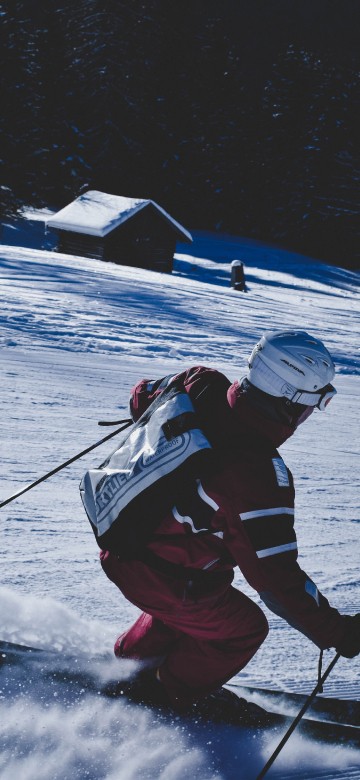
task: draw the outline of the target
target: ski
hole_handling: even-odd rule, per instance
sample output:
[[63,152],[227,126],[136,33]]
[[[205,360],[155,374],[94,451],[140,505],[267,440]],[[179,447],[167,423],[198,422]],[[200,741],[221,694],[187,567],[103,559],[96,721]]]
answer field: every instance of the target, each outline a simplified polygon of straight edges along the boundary
[[[54,689],[65,688],[67,702],[77,701],[84,692],[120,700],[125,703],[144,706],[157,711],[166,717],[179,719],[200,721],[207,718],[195,710],[193,714],[175,715],[164,707],[152,704],[139,696],[139,687],[130,680],[101,682],[105,658],[80,657],[7,642],[0,641],[0,675],[2,695],[13,697],[21,689],[21,695],[29,695],[34,684]],[[333,744],[345,744],[360,747],[360,727],[348,723],[334,722],[327,718],[320,718],[318,713],[318,719],[303,718],[299,726],[299,732],[312,739]],[[207,722],[224,727],[243,727],[258,730],[272,729],[280,738],[292,722],[292,718],[277,709],[283,695],[279,692],[272,692],[275,705],[275,711],[259,706],[265,717],[262,725],[255,726],[222,713],[220,702],[218,714],[209,717]],[[236,692],[240,699],[245,692],[245,699],[250,702],[251,691],[258,692],[262,690],[233,684],[227,684],[226,688]],[[358,701],[350,703],[347,700],[346,705],[358,705]],[[338,700],[325,700],[333,702],[331,706],[335,706]],[[102,668],[99,675],[98,661]],[[19,677],[22,673],[20,686]]]
[[[330,698],[322,695],[315,698],[307,713],[318,719],[356,726],[360,726],[360,701],[351,699],[346,699]],[[283,708],[287,714],[296,714],[299,709],[303,706],[307,698],[306,695],[265,688],[257,687],[237,682],[231,682],[226,685],[232,690],[237,690],[240,695],[249,696],[263,703],[263,706],[268,706],[277,708]]]

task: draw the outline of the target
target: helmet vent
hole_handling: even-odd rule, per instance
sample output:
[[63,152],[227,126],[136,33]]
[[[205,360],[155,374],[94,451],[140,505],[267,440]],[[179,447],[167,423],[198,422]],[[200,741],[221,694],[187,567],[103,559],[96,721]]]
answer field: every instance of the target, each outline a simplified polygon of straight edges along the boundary
[[306,355],[302,355],[302,356],[307,363],[311,365],[315,365],[316,361],[314,360],[310,357]]

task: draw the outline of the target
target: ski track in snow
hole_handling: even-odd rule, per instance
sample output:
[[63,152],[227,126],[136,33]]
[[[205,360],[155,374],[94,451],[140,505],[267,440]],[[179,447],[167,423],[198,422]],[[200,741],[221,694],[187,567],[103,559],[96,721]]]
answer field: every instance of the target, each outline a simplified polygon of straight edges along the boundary
[[[99,419],[128,417],[127,404],[130,387],[142,376],[158,377],[198,363],[215,366],[233,379],[243,374],[249,352],[264,329],[301,327],[324,339],[336,362],[338,395],[324,415],[316,413],[280,451],[294,473],[297,490],[296,513],[301,563],[333,605],[348,615],[360,610],[358,477],[359,471],[358,420],[359,306],[357,274],[250,241],[198,233],[190,254],[177,253],[172,276],[20,247],[2,247],[0,265],[1,292],[0,337],[2,376],[1,413],[2,499],[108,433],[96,425]],[[124,600],[100,570],[96,545],[79,499],[78,484],[85,469],[100,462],[112,447],[111,441],[2,510],[1,587],[0,617],[1,639],[52,649],[98,655],[106,666],[112,664],[111,647],[117,635],[139,612]],[[271,752],[269,740],[257,741],[243,735],[240,749],[238,730],[229,729],[221,736],[172,728],[136,707],[123,709],[121,702],[106,702],[87,697],[70,708],[61,700],[43,702],[35,687],[33,697],[17,695],[11,703],[0,692],[1,780],[44,780],[161,778],[165,780],[236,778],[251,780]],[[243,683],[309,693],[316,683],[318,650],[306,639],[265,609],[271,628],[268,639],[240,677]],[[268,777],[359,780],[360,761],[358,752],[342,747],[321,747],[294,735]],[[325,695],[359,698],[359,661],[339,660],[326,686]],[[248,293],[237,293],[229,288],[230,261],[237,257],[245,262]],[[238,573],[235,583],[259,603],[257,596]]]

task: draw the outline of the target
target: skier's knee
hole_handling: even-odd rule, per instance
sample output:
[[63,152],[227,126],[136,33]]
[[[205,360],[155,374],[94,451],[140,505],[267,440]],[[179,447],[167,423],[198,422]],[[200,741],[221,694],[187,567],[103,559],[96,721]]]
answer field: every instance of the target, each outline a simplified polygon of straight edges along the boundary
[[256,608],[253,614],[254,624],[254,633],[256,636],[256,641],[259,647],[266,638],[269,632],[269,625],[266,617],[264,613],[261,608],[256,605],[255,604]]
[[268,621],[264,613],[260,609],[261,617],[259,623],[260,645],[265,640],[269,632],[269,626]]

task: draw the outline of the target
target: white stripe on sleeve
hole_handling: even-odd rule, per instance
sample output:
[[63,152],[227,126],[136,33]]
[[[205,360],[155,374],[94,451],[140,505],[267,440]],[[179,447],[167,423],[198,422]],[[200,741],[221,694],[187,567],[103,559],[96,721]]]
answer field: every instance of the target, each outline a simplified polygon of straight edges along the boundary
[[286,507],[275,507],[277,508],[272,508],[257,510],[246,512],[240,514],[240,519],[244,521],[260,517],[279,515],[290,515],[294,516],[294,508]]
[[262,558],[267,557],[285,552],[292,550],[297,550],[297,543],[295,542],[290,543],[257,551],[256,554],[258,558]]

